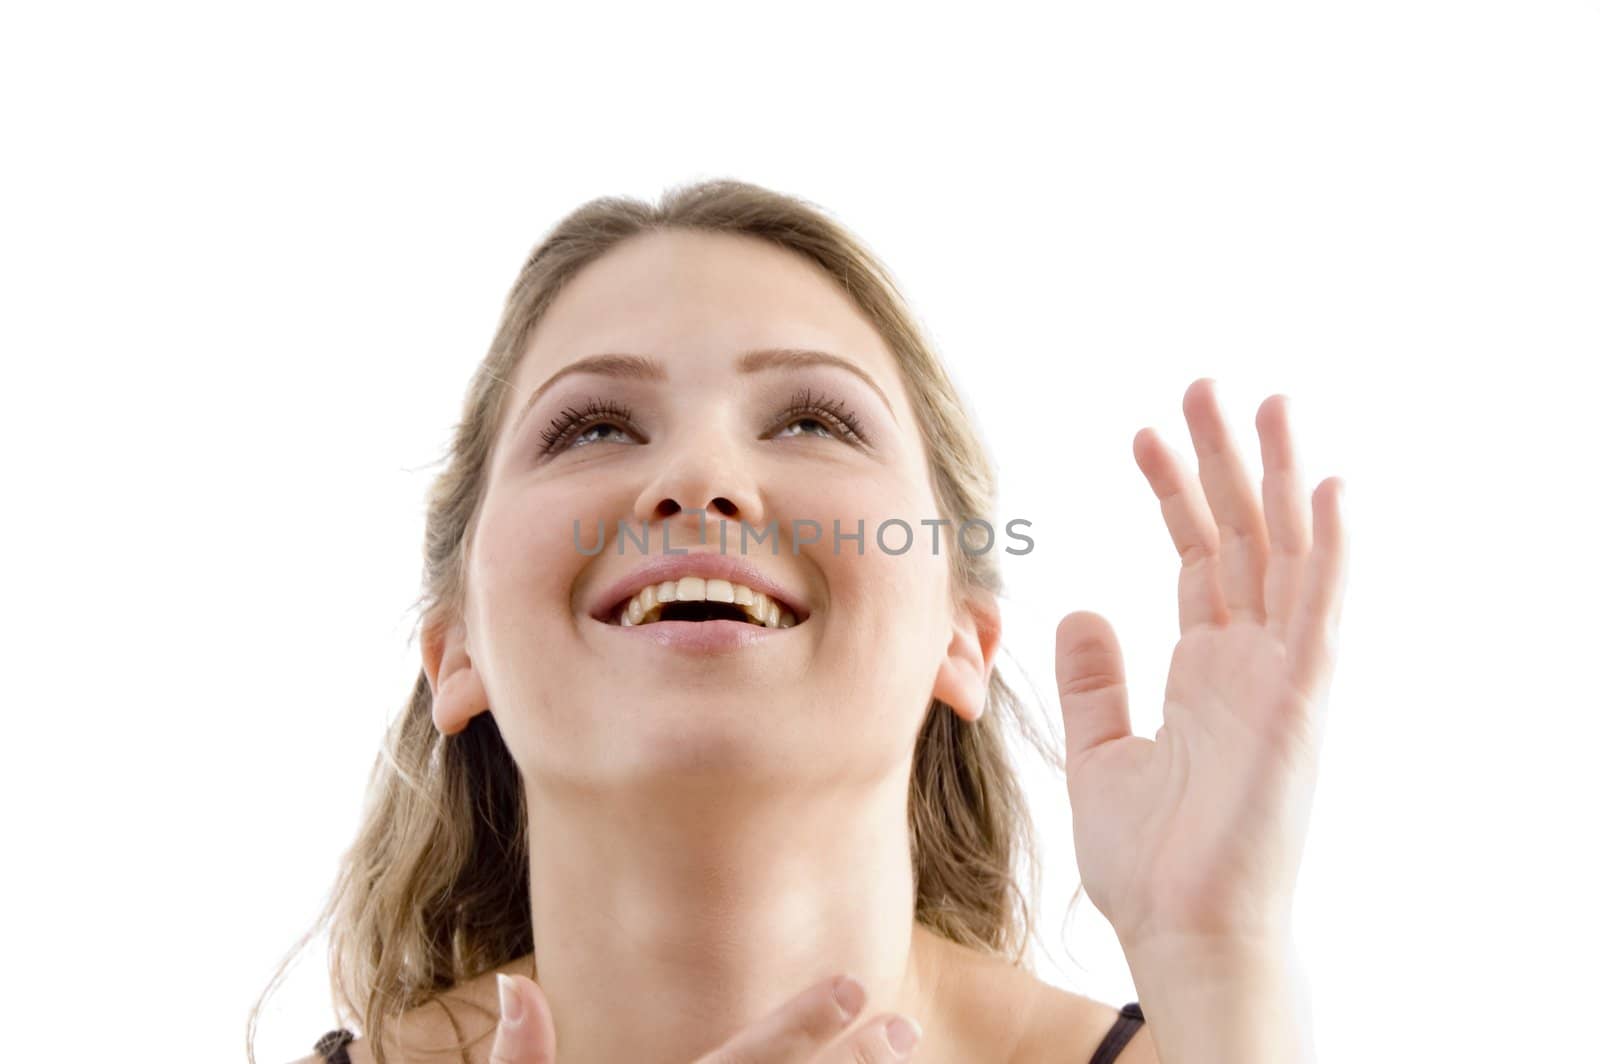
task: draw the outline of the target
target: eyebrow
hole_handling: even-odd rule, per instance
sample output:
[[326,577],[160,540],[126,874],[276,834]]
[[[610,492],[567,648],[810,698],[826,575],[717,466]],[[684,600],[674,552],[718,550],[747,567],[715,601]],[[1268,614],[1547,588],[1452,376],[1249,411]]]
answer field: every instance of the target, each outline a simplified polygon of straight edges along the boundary
[[[511,429],[515,432],[539,398],[560,380],[568,375],[582,373],[615,378],[661,382],[669,378],[666,369],[660,362],[644,356],[616,353],[606,353],[585,357],[562,367],[532,391]],[[741,355],[736,364],[737,371],[744,374],[773,369],[796,368],[823,365],[846,370],[863,381],[879,396],[892,419],[899,423],[887,396],[867,372],[846,358],[823,351],[800,348],[755,349]]]

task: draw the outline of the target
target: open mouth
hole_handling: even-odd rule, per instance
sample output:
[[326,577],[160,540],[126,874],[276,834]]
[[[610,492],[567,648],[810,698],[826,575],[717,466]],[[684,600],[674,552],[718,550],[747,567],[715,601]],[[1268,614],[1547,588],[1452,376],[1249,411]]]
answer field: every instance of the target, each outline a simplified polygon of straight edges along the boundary
[[665,621],[703,622],[721,620],[742,622],[768,628],[789,628],[803,621],[788,604],[764,593],[727,580],[684,577],[646,586],[618,606],[608,618],[608,623],[629,627]]

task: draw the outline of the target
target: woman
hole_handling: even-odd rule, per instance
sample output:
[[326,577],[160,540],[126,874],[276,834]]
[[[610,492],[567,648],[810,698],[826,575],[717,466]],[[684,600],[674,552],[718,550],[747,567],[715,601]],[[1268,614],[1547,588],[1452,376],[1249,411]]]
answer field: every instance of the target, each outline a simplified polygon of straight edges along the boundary
[[[1000,640],[998,544],[952,532],[993,516],[993,473],[955,392],[884,271],[851,235],[809,204],[740,182],[715,181],[672,191],[661,205],[598,199],[563,220],[526,263],[471,393],[428,509],[421,673],[375,771],[371,804],[330,903],[335,996],[365,1035],[331,1034],[308,1061],[806,1061],[1043,1062],[1297,1059],[1308,1033],[1290,994],[1289,907],[1309,809],[1344,575],[1336,480],[1323,481],[1304,512],[1281,396],[1260,407],[1265,514],[1227,437],[1209,381],[1195,383],[1183,402],[1201,464],[1198,483],[1148,430],[1134,444],[1181,556],[1180,627],[1156,739],[1131,736],[1120,650],[1104,619],[1070,613],[1056,632],[1067,780],[1083,889],[1115,927],[1141,1000],[1118,1011],[1043,983],[1020,965],[1032,919],[1014,865],[1032,846],[1024,799],[1003,745],[1002,713],[1040,742],[993,664]],[[854,1018],[830,1009],[838,985],[855,988]]]

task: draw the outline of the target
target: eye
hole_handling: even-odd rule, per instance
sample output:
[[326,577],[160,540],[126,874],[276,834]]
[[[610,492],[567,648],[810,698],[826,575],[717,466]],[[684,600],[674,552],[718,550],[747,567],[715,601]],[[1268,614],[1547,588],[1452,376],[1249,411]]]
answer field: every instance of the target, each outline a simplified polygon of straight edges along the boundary
[[546,455],[619,437],[593,435],[600,430],[609,429],[638,437],[638,433],[632,428],[633,418],[631,410],[625,406],[606,400],[592,400],[582,407],[569,407],[562,410],[540,434],[542,444],[541,453]]
[[820,431],[821,438],[838,438],[847,442],[867,443],[859,419],[840,402],[822,397],[807,390],[796,394],[779,419],[780,430],[772,434],[777,438],[800,435],[814,435],[816,431],[788,432],[790,428],[809,425]]

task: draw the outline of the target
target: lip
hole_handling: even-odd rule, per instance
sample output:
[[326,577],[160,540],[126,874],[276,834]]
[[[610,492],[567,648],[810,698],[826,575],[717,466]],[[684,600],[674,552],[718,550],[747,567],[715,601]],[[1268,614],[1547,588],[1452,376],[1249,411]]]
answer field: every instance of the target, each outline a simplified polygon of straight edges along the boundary
[[[690,576],[726,580],[761,592],[776,600],[794,614],[797,627],[810,616],[810,607],[799,592],[784,586],[741,557],[702,551],[653,557],[597,595],[588,613],[591,618],[609,625],[616,610],[646,586]],[[666,625],[702,628],[724,625],[737,625],[758,634],[762,629],[743,621],[658,622],[633,627],[640,630]]]
[[607,630],[618,632],[621,638],[647,641],[673,651],[703,654],[714,654],[758,646],[769,640],[784,637],[791,629],[773,629],[755,625],[745,621],[711,620],[707,621],[660,621],[634,626],[606,625]]

